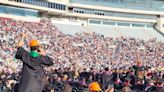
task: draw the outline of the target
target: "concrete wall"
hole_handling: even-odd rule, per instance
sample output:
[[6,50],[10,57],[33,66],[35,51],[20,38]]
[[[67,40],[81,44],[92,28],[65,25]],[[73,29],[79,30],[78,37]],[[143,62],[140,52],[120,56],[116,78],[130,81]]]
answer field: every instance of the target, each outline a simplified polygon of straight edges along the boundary
[[79,18],[86,18],[84,19],[90,18],[103,19],[107,19],[114,20],[123,21],[134,22],[138,22],[151,23],[155,23],[156,21],[156,19],[144,19],[130,18],[121,17],[109,16],[104,16],[96,15],[86,14],[72,13],[67,13],[64,15],[69,16],[71,16]]
[[158,18],[157,21],[157,28],[164,33],[164,17],[160,18]]

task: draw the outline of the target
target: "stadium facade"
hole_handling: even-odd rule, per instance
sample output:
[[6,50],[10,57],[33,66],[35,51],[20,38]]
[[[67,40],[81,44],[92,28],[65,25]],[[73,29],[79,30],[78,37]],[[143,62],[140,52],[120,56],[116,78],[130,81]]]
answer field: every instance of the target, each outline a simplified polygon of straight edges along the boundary
[[164,1],[162,0],[0,0],[0,16],[3,17],[14,18],[18,20],[30,21],[35,22],[40,20],[40,18],[44,17],[52,19],[53,24],[58,27],[61,31],[66,32],[64,33],[74,34],[77,32],[96,32],[102,34],[106,36],[117,37],[122,36],[139,38],[147,40],[147,39],[154,38],[158,38],[159,41],[164,41]]

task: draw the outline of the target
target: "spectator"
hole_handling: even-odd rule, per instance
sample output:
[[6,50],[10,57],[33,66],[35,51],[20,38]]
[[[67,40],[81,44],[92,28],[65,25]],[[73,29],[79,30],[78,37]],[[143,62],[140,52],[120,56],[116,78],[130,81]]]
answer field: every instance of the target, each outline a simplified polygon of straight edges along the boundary
[[89,84],[89,92],[100,92],[101,90],[100,86],[97,82],[93,82]]
[[64,87],[64,91],[62,92],[72,92],[72,89],[70,85],[69,84],[65,84]]
[[130,87],[126,86],[122,88],[122,92],[131,92],[131,91]]
[[[130,87],[132,91],[135,90],[155,90],[159,88],[163,87],[163,81],[161,82],[158,80],[163,78],[164,74],[163,70],[164,52],[164,42],[159,42],[155,39],[151,39],[146,41],[138,39],[133,38],[129,38],[119,37],[115,39],[98,34],[94,33],[78,33],[75,35],[70,35],[62,33],[58,28],[53,25],[49,19],[43,19],[39,22],[31,22],[19,21],[12,19],[0,18],[0,73],[0,86],[3,92],[13,91],[15,89],[12,85],[17,85],[20,81],[20,76],[23,63],[14,58],[17,49],[16,46],[17,41],[22,37],[17,35],[24,31],[27,35],[27,39],[25,39],[25,45],[22,47],[29,51],[28,42],[32,39],[38,39],[41,43],[41,47],[45,49],[47,55],[54,59],[54,65],[48,68],[46,67],[44,68],[45,76],[44,76],[46,80],[44,89],[47,91],[53,91],[60,92],[64,90],[64,84],[69,83],[73,91],[78,91],[76,92],[87,90],[90,83],[96,81],[101,85],[102,91],[107,90],[109,85],[114,85],[114,91],[119,91],[126,86]],[[9,83],[10,80],[14,80],[16,82]],[[140,62],[134,62],[138,60]],[[107,77],[102,77],[105,75]]]

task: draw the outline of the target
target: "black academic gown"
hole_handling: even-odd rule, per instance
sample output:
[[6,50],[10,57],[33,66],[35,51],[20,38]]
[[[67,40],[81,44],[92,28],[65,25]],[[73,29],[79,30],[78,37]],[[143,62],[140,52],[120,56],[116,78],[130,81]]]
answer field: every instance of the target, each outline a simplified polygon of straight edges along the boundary
[[42,82],[44,73],[43,67],[45,66],[48,66],[53,65],[53,61],[50,57],[46,56],[41,56],[41,55],[37,57],[32,57],[28,52],[23,49],[25,48],[19,47],[16,54],[16,58],[21,60],[23,63],[23,67],[21,77],[20,83],[18,84],[18,88],[17,92],[42,92],[43,88],[43,80]]
[[102,88],[103,90],[107,89],[109,85],[112,81],[111,78],[112,80],[113,76],[112,74],[109,74],[105,72],[106,73],[103,73],[101,78]]

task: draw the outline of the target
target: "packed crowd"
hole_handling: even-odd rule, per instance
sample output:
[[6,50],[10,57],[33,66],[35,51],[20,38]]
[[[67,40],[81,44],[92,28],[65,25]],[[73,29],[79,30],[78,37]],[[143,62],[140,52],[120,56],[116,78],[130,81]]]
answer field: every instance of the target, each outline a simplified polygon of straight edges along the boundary
[[[89,84],[94,81],[97,81],[100,85],[101,89],[104,91],[108,89],[110,90],[128,92],[132,90],[135,92],[141,92],[146,90],[149,92],[161,92],[163,85],[163,77],[164,72],[162,70],[164,63],[164,43],[158,42],[155,38],[147,41],[142,40],[133,38],[128,38],[120,37],[115,39],[98,34],[94,33],[79,33],[74,35],[64,34],[50,22],[52,20],[44,19],[37,23],[13,20],[14,19],[0,18],[0,65],[0,92],[14,92],[14,89],[16,89],[16,84],[19,83],[20,75],[22,64],[21,62],[15,59],[16,48],[16,44],[20,38],[19,34],[22,32],[26,33],[28,37],[25,39],[26,45],[23,47],[27,50],[29,50],[28,45],[29,40],[34,39],[38,39],[41,43],[42,48],[46,49],[46,53],[54,59],[54,65],[49,68],[45,68],[45,92],[53,92],[53,90],[56,92],[72,92],[67,90],[72,90],[75,92],[87,92]],[[122,91],[124,90],[130,90],[128,91]],[[153,90],[155,91],[148,91]]]

